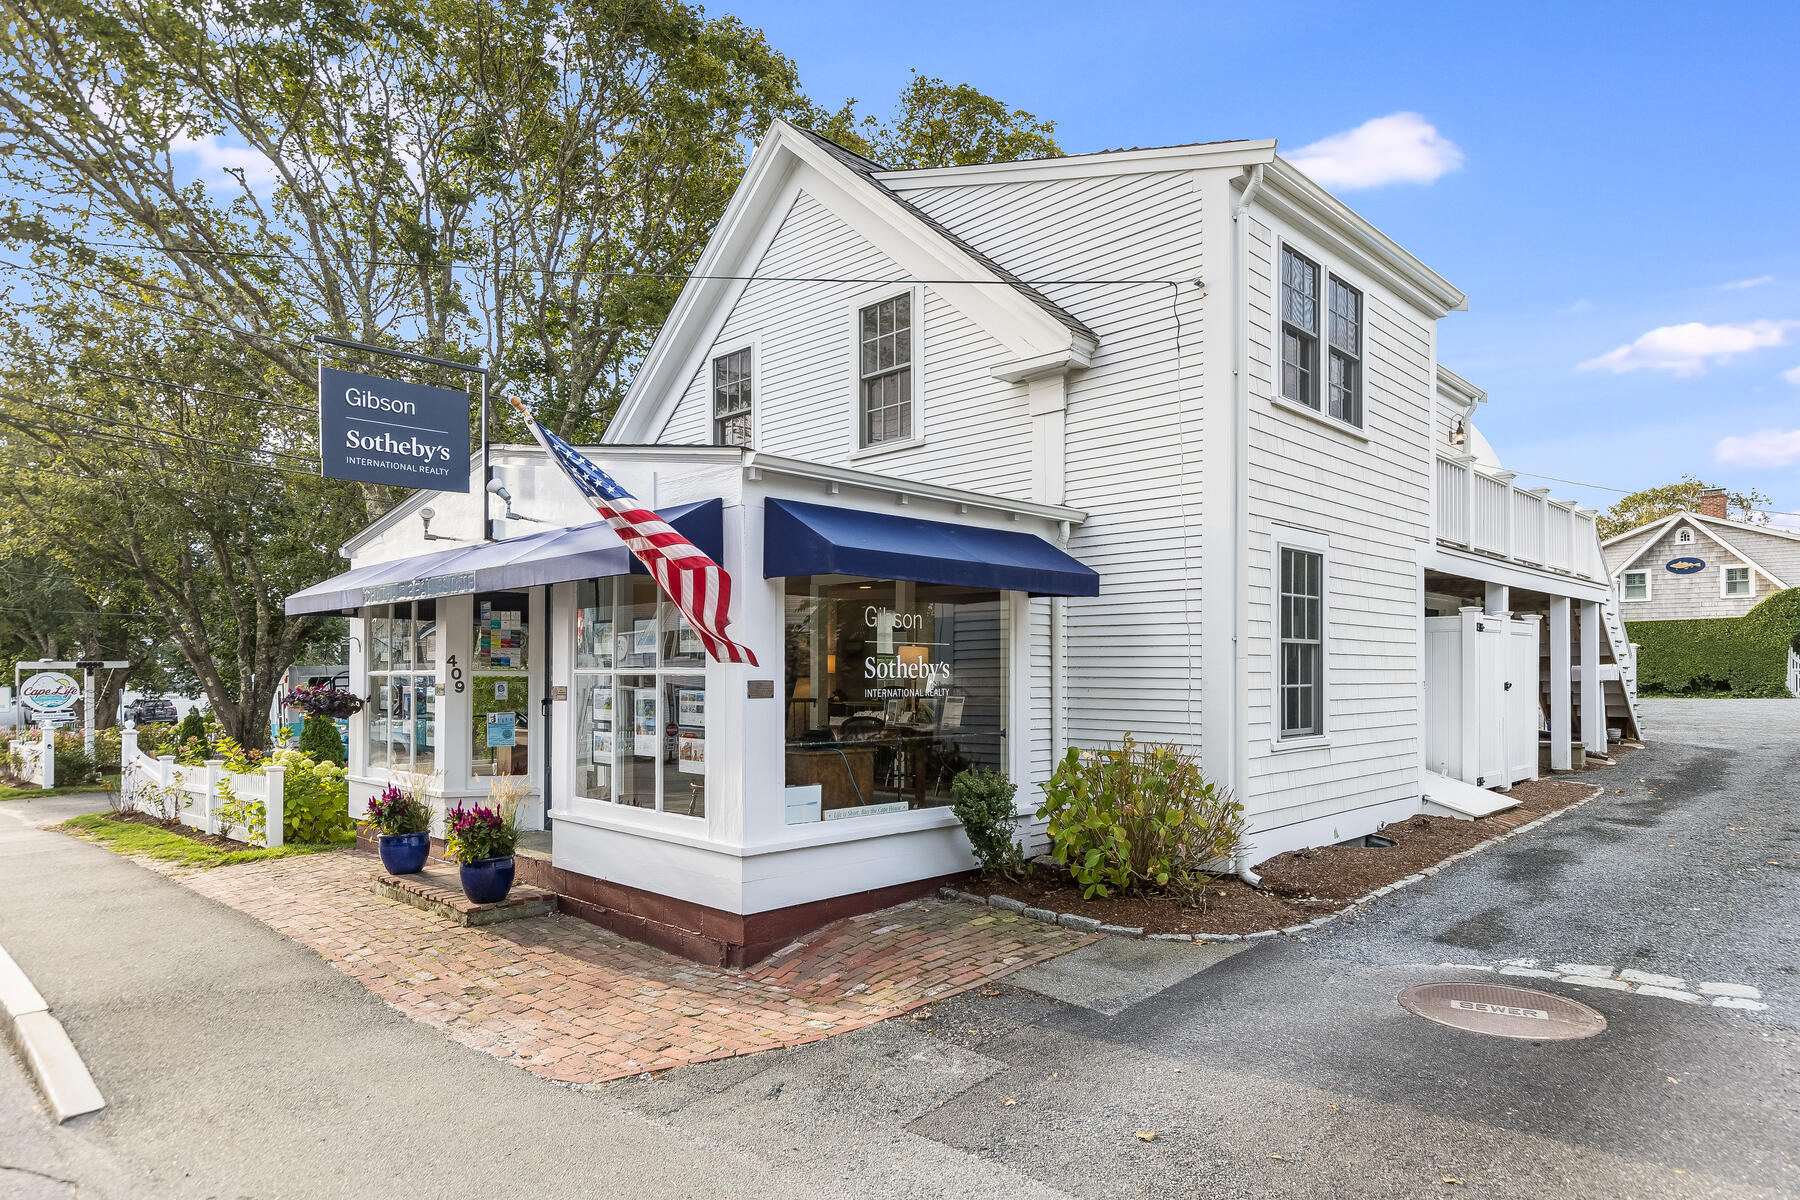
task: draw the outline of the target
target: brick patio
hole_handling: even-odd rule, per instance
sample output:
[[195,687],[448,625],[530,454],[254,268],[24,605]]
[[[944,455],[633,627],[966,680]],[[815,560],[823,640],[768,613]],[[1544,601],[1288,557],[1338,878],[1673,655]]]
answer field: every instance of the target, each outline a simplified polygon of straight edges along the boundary
[[370,892],[377,866],[365,855],[340,851],[174,875],[184,886],[245,913],[307,946],[407,1016],[443,1029],[454,1039],[563,1084],[586,1085],[643,1072],[807,1043],[876,1022],[1052,958],[1097,939],[999,911],[933,899],[917,901],[831,925],[745,971],[706,967],[622,938],[577,919],[552,914],[490,927],[462,927]]

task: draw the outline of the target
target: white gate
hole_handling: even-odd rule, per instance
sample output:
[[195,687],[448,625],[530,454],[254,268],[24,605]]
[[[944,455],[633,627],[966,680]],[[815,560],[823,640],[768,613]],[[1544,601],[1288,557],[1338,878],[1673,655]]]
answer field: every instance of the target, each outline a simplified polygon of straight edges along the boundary
[[1486,615],[1478,608],[1465,608],[1458,616],[1426,618],[1425,760],[1429,771],[1483,787],[1507,787],[1519,780],[1537,776],[1538,630],[1536,619],[1512,620]]

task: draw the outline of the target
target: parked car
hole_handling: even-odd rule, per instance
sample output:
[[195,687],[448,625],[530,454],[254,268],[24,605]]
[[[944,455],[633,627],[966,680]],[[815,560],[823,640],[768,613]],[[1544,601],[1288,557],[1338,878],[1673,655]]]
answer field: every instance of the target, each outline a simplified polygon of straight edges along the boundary
[[176,706],[172,700],[165,698],[140,698],[127,709],[127,718],[139,725],[154,723],[172,723],[178,720]]

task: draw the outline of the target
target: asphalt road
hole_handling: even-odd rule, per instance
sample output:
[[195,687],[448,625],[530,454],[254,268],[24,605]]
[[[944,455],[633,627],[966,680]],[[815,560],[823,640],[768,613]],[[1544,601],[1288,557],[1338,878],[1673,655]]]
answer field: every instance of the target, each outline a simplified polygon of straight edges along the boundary
[[[399,1017],[305,950],[260,925],[100,850],[27,827],[39,805],[0,804],[0,936],[69,1028],[112,1106],[57,1130],[29,1110],[35,1099],[11,1063],[0,1057],[0,1197],[81,1196],[856,1196],[1756,1197],[1800,1195],[1800,985],[1794,861],[1800,854],[1800,703],[1646,704],[1654,745],[1589,778],[1609,786],[1605,798],[1397,895],[1371,919],[1236,952],[1109,941],[1102,955],[1035,968],[1004,987],[810,1046],[623,1082],[586,1096],[549,1085]],[[1616,965],[1759,987],[1769,1009],[1750,1013],[1524,979],[1600,1009],[1610,1028],[1587,1041],[1536,1044],[1461,1033],[1405,1014],[1394,997],[1413,982],[1482,976],[1436,965],[1530,958]]]

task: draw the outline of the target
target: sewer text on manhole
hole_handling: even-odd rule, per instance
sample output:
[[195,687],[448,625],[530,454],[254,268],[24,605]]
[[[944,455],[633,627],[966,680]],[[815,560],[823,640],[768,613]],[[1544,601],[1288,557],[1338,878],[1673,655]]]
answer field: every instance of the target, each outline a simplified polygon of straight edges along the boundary
[[1540,1041],[1591,1037],[1607,1028],[1605,1018],[1592,1008],[1569,999],[1537,990],[1485,983],[1429,983],[1408,988],[1400,994],[1399,1002],[1407,1011],[1440,1024],[1480,1034]]

